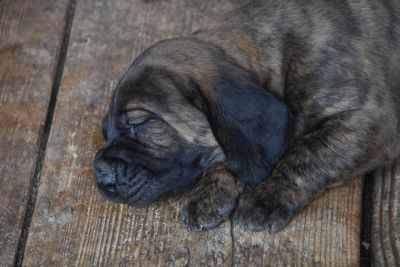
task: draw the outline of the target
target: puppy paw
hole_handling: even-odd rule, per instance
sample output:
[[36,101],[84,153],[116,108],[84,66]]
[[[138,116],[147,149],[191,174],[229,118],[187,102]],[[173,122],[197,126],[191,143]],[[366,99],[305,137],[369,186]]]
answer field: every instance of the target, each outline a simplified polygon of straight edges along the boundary
[[235,212],[234,219],[235,222],[243,226],[245,230],[252,231],[267,231],[270,233],[275,233],[281,231],[290,221],[294,216],[304,205],[304,194],[303,194],[295,188],[286,184],[281,180],[273,178],[260,184],[255,188],[244,193],[240,197],[238,206]]
[[240,189],[236,182],[234,177],[230,173],[223,169],[209,171],[190,194],[187,202],[181,213],[182,221],[188,226],[190,230],[200,230],[211,229],[216,227],[229,218],[233,211],[236,207]]

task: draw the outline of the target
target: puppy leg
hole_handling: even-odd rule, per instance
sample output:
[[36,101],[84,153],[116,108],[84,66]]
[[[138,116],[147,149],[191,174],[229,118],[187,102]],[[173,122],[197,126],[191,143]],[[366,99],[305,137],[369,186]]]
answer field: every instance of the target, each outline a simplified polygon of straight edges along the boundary
[[184,223],[187,224],[190,229],[197,229],[201,230],[206,229],[211,229],[216,227],[228,218],[236,207],[241,187],[238,180],[221,165],[217,165],[208,170],[190,194],[184,209],[182,211],[181,216]]
[[283,229],[290,220],[295,215],[330,186],[338,184],[363,173],[393,159],[398,153],[398,145],[394,144],[398,141],[398,133],[381,122],[388,118],[378,112],[357,111],[341,113],[322,122],[318,128],[300,138],[291,145],[278,163],[271,177],[267,178],[253,189],[241,195],[235,217],[235,221],[241,223],[246,229],[255,231],[266,230],[272,233]]

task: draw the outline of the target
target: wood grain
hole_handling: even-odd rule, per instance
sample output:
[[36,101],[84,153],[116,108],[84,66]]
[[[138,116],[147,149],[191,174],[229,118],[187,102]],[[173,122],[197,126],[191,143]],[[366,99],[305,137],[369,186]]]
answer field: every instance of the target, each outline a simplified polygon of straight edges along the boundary
[[283,232],[273,235],[266,233],[252,233],[244,232],[240,227],[234,226],[233,232],[234,238],[234,266],[269,266],[273,267],[288,266],[359,266],[359,261],[361,201],[361,179],[357,178],[351,184],[330,190],[314,202],[294,219]]
[[31,183],[39,153],[39,145],[41,141],[46,115],[51,93],[54,74],[61,45],[67,1],[66,0],[54,1],[5,0],[0,2],[0,144],[0,265],[5,266],[13,265],[13,263],[30,193]]
[[157,40],[189,33],[196,29],[198,25],[221,12],[230,9],[231,3],[227,1],[159,1],[94,0],[77,2],[66,62],[45,159],[38,193],[37,202],[24,257],[24,265],[65,266],[76,265],[80,266],[103,265],[141,266],[210,265],[231,264],[232,249],[229,223],[214,231],[197,234],[188,232],[178,218],[181,202],[177,199],[171,199],[143,209],[137,209],[105,202],[96,191],[92,166],[92,160],[95,152],[103,143],[100,130],[100,121],[106,110],[112,92],[118,80],[136,55]]
[[106,110],[112,92],[118,80],[135,56],[155,41],[192,32],[212,17],[227,10],[238,1],[189,1],[177,0],[163,1],[90,0],[77,2],[76,10],[68,53],[41,179],[36,207],[24,258],[24,266],[69,266],[204,266],[357,266],[359,255],[359,231],[361,192],[360,178],[346,186],[330,191],[312,204],[290,224],[284,232],[273,236],[263,233],[249,234],[227,222],[214,231],[190,233],[179,221],[178,216],[183,198],[171,198],[142,209],[112,204],[103,200],[96,191],[91,163],[95,152],[103,143],[100,131],[100,121]]
[[372,202],[373,206],[372,215],[371,244],[372,265],[378,267],[385,266],[400,266],[400,159],[398,159],[392,164],[390,164],[374,172],[373,194],[373,198]]

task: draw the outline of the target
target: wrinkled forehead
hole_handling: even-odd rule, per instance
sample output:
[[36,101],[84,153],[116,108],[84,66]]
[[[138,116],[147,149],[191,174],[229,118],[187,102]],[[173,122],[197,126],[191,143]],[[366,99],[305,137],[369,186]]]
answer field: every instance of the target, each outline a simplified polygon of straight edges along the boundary
[[122,78],[117,86],[113,99],[115,108],[113,112],[120,112],[137,108],[144,107],[150,108],[152,112],[168,112],[168,109],[176,102],[184,102],[184,98],[177,86],[175,80],[176,76],[164,68],[160,67],[146,67],[138,70],[133,66],[131,66]]
[[113,93],[107,114],[104,121],[107,128],[107,136],[112,137],[117,137],[118,135],[116,127],[120,115],[129,110],[138,109],[146,110],[155,114],[162,113],[161,108],[163,105],[168,106],[167,102],[167,94],[155,86],[158,82],[148,76],[139,77],[129,68],[119,81]]
[[139,76],[133,77],[124,77],[118,85],[113,98],[113,104],[112,111],[113,117],[117,116],[125,111],[138,109],[145,110],[154,114],[166,122],[179,133],[182,138],[189,142],[194,143],[206,144],[207,146],[216,144],[206,117],[202,112],[190,103],[184,96],[181,91],[180,85],[175,82],[173,77],[169,77],[170,74],[161,71],[147,70]]

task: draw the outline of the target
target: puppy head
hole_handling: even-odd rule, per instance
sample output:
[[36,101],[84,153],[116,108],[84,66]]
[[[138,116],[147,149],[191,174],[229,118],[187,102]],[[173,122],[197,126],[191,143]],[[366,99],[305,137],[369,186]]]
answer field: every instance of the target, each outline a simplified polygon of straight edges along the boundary
[[117,86],[108,112],[103,121],[103,132],[108,145],[97,152],[94,162],[97,183],[103,195],[114,201],[128,203],[134,205],[144,205],[170,193],[183,191],[192,187],[204,171],[217,162],[224,161],[230,170],[241,179],[251,185],[255,184],[268,175],[285,147],[290,116],[285,104],[262,88],[251,75],[236,65],[217,47],[192,39],[181,38],[158,43],[139,56],[124,75]]
[[179,91],[178,85],[179,81],[175,75],[162,67],[147,66],[137,72],[127,72],[117,87],[108,113],[103,120],[103,133],[108,145],[98,151],[94,161],[96,180],[102,194],[112,200],[137,205],[147,204],[169,193],[182,191],[192,187],[205,169],[215,162],[222,161],[225,157],[213,135],[205,115],[198,109],[189,103]]

